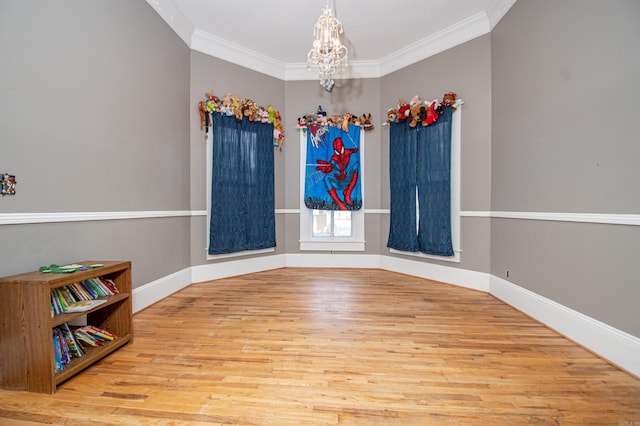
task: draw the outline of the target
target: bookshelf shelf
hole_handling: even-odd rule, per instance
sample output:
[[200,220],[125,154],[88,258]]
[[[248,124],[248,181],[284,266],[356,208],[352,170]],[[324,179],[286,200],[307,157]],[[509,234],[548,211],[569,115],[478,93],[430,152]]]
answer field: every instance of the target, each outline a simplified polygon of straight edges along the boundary
[[[102,264],[102,267],[62,274],[35,272],[0,278],[0,299],[3,305],[0,311],[0,383],[0,388],[53,394],[57,386],[133,340],[131,286],[131,261],[83,261],[80,265]],[[55,363],[53,328],[86,316],[86,323],[115,334],[118,338],[96,347],[87,347],[83,356],[71,359],[63,370],[56,372]],[[85,312],[52,314],[51,290],[98,277],[111,279],[120,293],[111,296],[99,297],[107,301]]]

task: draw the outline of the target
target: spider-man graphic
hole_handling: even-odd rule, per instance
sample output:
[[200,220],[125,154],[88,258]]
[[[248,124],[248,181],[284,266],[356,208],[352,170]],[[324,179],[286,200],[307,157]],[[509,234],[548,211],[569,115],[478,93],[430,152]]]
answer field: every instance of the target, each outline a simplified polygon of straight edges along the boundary
[[[351,194],[358,181],[358,169],[357,162],[351,162],[351,155],[358,152],[359,148],[345,148],[341,137],[336,137],[333,142],[334,153],[329,161],[318,159],[316,161],[319,165],[315,168],[325,174],[324,181],[327,191],[340,210],[348,210],[348,205],[351,204]],[[344,198],[344,203],[340,198],[338,194],[338,190],[342,190],[342,194]]]

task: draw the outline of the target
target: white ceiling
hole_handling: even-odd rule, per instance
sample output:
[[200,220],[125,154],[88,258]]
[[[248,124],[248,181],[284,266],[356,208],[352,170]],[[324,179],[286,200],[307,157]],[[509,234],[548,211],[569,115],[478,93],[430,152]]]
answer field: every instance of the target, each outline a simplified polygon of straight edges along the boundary
[[[298,80],[317,79],[316,75],[306,68],[306,56],[313,41],[313,28],[328,0],[146,0],[190,48],[286,80]],[[329,0],[334,6],[335,15],[344,26],[343,42],[349,49],[350,68],[348,77],[379,77],[489,32],[507,12],[516,0],[336,0]]]

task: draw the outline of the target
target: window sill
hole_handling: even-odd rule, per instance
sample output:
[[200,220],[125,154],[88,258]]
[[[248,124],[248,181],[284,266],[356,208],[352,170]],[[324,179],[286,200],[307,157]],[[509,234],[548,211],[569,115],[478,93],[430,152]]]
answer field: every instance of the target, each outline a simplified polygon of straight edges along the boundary
[[340,241],[332,240],[320,241],[316,240],[312,241],[303,241],[299,241],[301,251],[365,251],[365,241]]
[[220,259],[238,257],[269,253],[276,250],[273,248],[265,248],[267,249],[253,250],[247,250],[239,252],[231,253],[224,254],[214,255],[207,254],[207,260],[216,260]]
[[389,249],[390,254],[394,254],[403,255],[435,260],[443,261],[448,262],[460,263],[460,250],[454,250],[454,255],[450,257],[445,257],[441,256],[431,255],[419,252],[409,252],[393,249]]

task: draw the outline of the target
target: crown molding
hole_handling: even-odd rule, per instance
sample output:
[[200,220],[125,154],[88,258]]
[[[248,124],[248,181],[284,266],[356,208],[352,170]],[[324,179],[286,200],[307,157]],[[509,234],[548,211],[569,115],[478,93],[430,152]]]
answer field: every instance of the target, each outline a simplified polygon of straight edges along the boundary
[[[352,61],[349,61],[349,66],[346,71],[346,75],[344,72],[337,74],[335,80],[348,79],[371,78],[376,78],[380,77],[380,65],[379,61],[361,61],[356,60]],[[318,80],[318,74],[311,69],[307,68],[306,62],[304,63],[293,63],[285,64],[284,81]]]
[[192,35],[190,45],[191,49],[204,53],[209,55],[268,75],[285,81],[285,68],[286,64],[271,57],[231,42],[220,37],[195,29]]
[[[421,40],[415,42],[379,60],[361,61],[351,61],[347,73],[338,75],[336,79],[378,78],[408,66],[478,37],[489,33],[515,3],[517,0],[493,0],[487,9]],[[316,80],[318,75],[307,68],[306,63],[285,63],[268,56],[200,30],[194,27],[174,3],[175,0],[146,0],[153,8],[191,49],[256,71],[286,81]]]
[[491,31],[497,24],[506,14],[510,9],[516,2],[516,0],[495,0],[487,7],[486,11],[489,21]]
[[191,38],[195,28],[187,18],[182,13],[179,8],[175,6],[172,0],[146,0],[147,2],[160,16],[184,42],[188,46],[190,46]]

